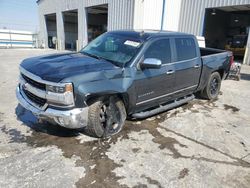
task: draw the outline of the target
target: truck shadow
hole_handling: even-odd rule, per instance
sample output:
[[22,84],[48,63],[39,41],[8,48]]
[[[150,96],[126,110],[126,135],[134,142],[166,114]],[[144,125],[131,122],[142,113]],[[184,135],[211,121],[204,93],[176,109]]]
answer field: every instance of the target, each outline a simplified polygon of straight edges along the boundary
[[81,131],[77,130],[73,130],[62,127],[61,126],[47,123],[40,123],[36,117],[30,112],[18,104],[16,108],[15,109],[15,113],[17,117],[17,119],[23,123],[23,125],[27,126],[33,130],[33,131],[38,132],[44,133],[55,136],[62,137],[75,137],[79,135]]

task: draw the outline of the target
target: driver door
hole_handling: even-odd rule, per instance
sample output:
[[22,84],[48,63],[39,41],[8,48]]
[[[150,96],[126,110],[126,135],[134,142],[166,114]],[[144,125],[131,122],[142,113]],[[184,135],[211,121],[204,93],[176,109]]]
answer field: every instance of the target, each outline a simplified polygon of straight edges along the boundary
[[140,108],[144,106],[149,107],[159,103],[166,102],[171,96],[171,92],[173,92],[175,77],[174,71],[175,73],[174,65],[170,64],[172,61],[172,52],[170,43],[170,39],[166,38],[163,38],[152,41],[145,51],[143,60],[148,58],[152,58],[161,60],[162,64],[160,68],[147,68],[137,71],[135,86],[137,96],[136,101],[136,106]]

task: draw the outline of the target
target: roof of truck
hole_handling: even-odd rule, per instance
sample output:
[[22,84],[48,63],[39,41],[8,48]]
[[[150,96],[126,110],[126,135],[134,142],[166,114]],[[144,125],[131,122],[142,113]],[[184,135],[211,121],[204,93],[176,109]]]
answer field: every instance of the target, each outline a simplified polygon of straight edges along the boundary
[[185,33],[169,31],[161,30],[117,30],[115,31],[111,31],[108,33],[118,34],[123,35],[128,37],[137,38],[142,40],[146,40],[150,38],[162,36],[195,36],[190,34]]

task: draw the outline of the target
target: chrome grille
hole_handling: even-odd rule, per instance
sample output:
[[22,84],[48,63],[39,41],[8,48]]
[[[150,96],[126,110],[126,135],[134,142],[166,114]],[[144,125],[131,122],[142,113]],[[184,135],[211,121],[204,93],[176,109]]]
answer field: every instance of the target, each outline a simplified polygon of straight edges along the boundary
[[47,106],[47,100],[45,96],[46,89],[46,85],[30,77],[25,73],[21,71],[20,80],[20,86],[21,92],[32,105],[36,107],[41,109],[45,109]]
[[21,75],[26,82],[39,89],[46,90],[46,85],[42,83],[40,83],[28,77],[23,74],[21,74]]
[[27,89],[23,88],[22,89],[24,93],[29,99],[30,100],[39,106],[42,107],[46,104],[47,100],[39,97],[26,90]]

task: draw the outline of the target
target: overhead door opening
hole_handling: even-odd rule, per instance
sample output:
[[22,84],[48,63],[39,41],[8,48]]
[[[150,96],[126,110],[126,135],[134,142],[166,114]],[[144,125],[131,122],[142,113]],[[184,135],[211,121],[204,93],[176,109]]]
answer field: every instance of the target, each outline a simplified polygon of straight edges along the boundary
[[55,49],[56,47],[57,30],[56,15],[57,14],[52,14],[48,15],[45,15],[46,26],[47,30],[48,42],[48,47],[51,48]]
[[233,52],[236,59],[242,62],[244,57],[247,44],[248,35],[250,26],[250,5],[244,5],[239,6],[223,7],[216,8],[212,8],[206,9],[204,29],[204,34],[206,41],[207,47],[217,48],[222,49],[229,50]]
[[77,10],[73,10],[71,11],[63,12],[64,29],[65,35],[65,49],[68,50],[75,50],[77,49],[78,31],[78,12]]
[[103,33],[107,31],[108,15],[108,5],[106,4],[104,5],[102,5],[90,7],[86,8],[87,16],[87,20],[88,36],[88,40],[89,42],[97,37]]

